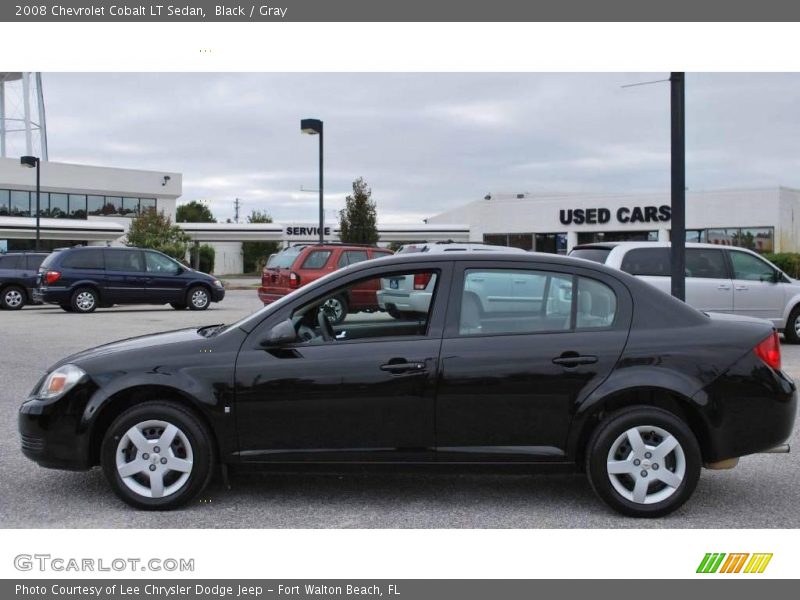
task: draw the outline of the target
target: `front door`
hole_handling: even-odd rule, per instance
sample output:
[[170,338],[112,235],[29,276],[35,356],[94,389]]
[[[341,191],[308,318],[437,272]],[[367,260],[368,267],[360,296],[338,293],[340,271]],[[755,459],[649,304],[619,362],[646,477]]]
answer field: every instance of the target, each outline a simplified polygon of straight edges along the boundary
[[[594,273],[587,277],[563,267],[527,269],[516,266],[486,268],[475,262],[456,275],[441,352],[442,369],[436,411],[437,450],[440,461],[467,462],[563,460],[570,423],[577,404],[608,376],[625,346],[631,315],[630,295],[615,279]],[[508,290],[500,302],[496,290]]]
[[145,293],[148,301],[154,303],[181,303],[186,301],[185,279],[181,278],[182,267],[174,260],[161,253],[152,251],[144,251],[146,275],[145,284]]
[[[388,273],[377,271],[369,278],[350,277],[346,286],[329,285],[311,298],[304,297],[251,332],[240,351],[236,368],[236,411],[241,460],[261,462],[315,462],[405,460],[429,460],[433,457],[434,433],[435,387],[443,319],[443,303],[432,302],[427,314],[408,320],[395,319],[385,312],[351,313],[338,325],[332,327],[323,306],[329,298],[348,294],[355,287],[376,282]],[[280,345],[264,343],[269,330],[287,317],[291,319],[298,337],[296,341]],[[449,265],[425,268],[438,280],[439,288],[444,286]]]
[[772,266],[760,258],[747,252],[736,250],[729,250],[733,273],[734,309],[735,314],[751,316],[770,320],[777,326],[783,326],[783,314],[786,300],[784,286],[776,282],[776,271]]

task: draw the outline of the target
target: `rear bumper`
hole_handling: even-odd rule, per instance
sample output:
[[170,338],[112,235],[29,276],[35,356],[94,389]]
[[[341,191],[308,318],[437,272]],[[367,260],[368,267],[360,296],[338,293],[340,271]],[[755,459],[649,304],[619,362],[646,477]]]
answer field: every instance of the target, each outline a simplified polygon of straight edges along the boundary
[[259,299],[261,300],[264,305],[266,305],[278,300],[284,296],[285,294],[278,292],[272,288],[259,287],[257,291]]
[[432,295],[430,292],[422,291],[406,292],[382,289],[376,292],[377,296],[377,302],[380,309],[386,310],[392,307],[399,311],[406,312],[427,313],[430,306]]
[[71,290],[69,288],[59,287],[42,287],[32,289],[32,295],[34,302],[39,303],[64,304],[69,302]]

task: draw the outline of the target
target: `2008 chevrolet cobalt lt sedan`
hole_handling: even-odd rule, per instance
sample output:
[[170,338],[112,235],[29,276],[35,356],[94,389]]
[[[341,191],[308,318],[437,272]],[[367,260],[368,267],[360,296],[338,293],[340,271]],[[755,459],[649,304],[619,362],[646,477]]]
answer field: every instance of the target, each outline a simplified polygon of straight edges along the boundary
[[[630,516],[655,517],[674,511],[692,495],[703,467],[733,467],[738,457],[775,448],[791,435],[796,411],[795,384],[781,370],[778,335],[766,320],[702,313],[627,274],[587,261],[550,255],[473,253],[466,255],[401,255],[352,265],[305,286],[236,323],[133,338],[74,354],[51,367],[21,407],[19,418],[23,452],[44,467],[81,470],[100,464],[113,490],[128,504],[145,509],[169,509],[188,502],[204,489],[217,465],[323,464],[336,468],[348,464],[488,467],[515,471],[556,463],[585,471],[594,490],[613,509]],[[324,307],[328,298],[347,296],[367,282],[397,281],[397,289],[410,289],[420,280],[433,291],[428,306],[399,320],[384,312],[353,314],[334,327]]]

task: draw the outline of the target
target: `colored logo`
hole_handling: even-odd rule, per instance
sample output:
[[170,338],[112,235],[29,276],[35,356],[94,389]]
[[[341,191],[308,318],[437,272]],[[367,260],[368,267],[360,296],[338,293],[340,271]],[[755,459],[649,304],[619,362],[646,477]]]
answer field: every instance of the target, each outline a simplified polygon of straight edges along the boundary
[[712,573],[726,574],[741,573],[763,573],[773,556],[773,553],[732,553],[728,554],[724,553],[706,553],[704,557],[697,568],[696,572],[705,574]]

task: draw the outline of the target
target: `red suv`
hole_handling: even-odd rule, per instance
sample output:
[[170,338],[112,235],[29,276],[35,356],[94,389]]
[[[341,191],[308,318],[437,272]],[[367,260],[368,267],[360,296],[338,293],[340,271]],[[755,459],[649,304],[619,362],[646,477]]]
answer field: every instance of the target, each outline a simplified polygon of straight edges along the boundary
[[[391,250],[368,246],[326,243],[291,246],[272,256],[262,272],[262,285],[258,289],[259,299],[266,305],[311,282],[329,273],[349,265],[375,258],[392,255]],[[350,312],[373,311],[379,310],[376,293],[381,285],[377,279],[351,289],[347,296],[336,297],[325,302],[330,321],[334,324],[341,323]]]

